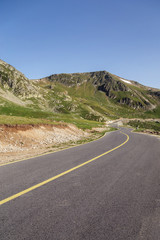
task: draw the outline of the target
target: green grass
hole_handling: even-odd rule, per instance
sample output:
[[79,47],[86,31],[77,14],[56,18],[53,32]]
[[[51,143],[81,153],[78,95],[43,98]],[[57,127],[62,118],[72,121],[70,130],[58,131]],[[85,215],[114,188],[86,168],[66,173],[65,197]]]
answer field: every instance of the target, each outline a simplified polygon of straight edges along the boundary
[[31,118],[26,117],[14,116],[0,115],[0,124],[13,125],[22,125],[31,124],[35,125],[40,124],[52,124],[56,125],[60,123],[53,121],[45,119]]
[[135,120],[137,121],[129,121],[129,122],[128,124],[136,129],[136,131],[152,130],[160,133],[160,122],[158,121],[147,121],[143,122],[139,121]]
[[6,100],[4,102],[4,99],[0,99],[0,124],[9,124],[13,125],[18,124],[44,124],[42,123],[49,124],[55,124],[55,122],[62,122],[71,123],[75,124],[78,128],[87,129],[91,129],[92,127],[103,126],[103,123],[98,123],[100,122],[85,119],[81,118],[78,114],[71,114],[68,110],[67,114],[66,112],[59,113],[55,113],[47,111],[43,111],[36,108],[35,109],[31,108],[26,108],[28,107],[18,105]]
[[49,119],[54,119],[56,121],[64,122],[73,124],[77,126],[77,127],[85,130],[86,129],[91,129],[95,127],[103,127],[104,125],[104,123],[102,122],[100,122],[89,120],[84,119],[79,117],[79,116],[67,114],[55,114]]
[[52,115],[52,113],[43,111],[41,110],[39,110],[31,108],[24,107],[17,104],[13,104],[8,102],[8,103],[3,106],[1,104],[0,109],[0,115],[17,116],[32,118],[46,118]]
[[62,114],[58,113],[60,114],[51,114],[44,117],[45,118],[37,118],[31,117],[25,116],[27,117],[15,116],[1,114],[0,117],[0,124],[6,124],[10,125],[23,124],[58,124],[59,122],[64,123],[68,123],[76,125],[78,128],[85,129],[91,129],[94,127],[103,127],[104,125],[104,123],[96,122],[98,121],[93,121],[82,119],[76,116],[67,114]]
[[157,106],[156,108],[151,111],[146,111],[145,113],[146,119],[147,117],[150,118],[160,118],[160,106]]

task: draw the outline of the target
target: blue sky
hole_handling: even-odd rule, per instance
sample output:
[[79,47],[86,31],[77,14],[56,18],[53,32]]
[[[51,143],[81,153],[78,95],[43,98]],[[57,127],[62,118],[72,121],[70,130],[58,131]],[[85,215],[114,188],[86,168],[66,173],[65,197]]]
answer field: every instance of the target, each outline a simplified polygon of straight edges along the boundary
[[160,0],[80,0],[29,0],[25,1],[21,0],[0,0],[0,58],[12,65],[25,74],[29,78],[41,78],[56,73],[84,72],[91,71],[106,70],[119,76],[132,80],[136,80],[145,85],[160,88]]

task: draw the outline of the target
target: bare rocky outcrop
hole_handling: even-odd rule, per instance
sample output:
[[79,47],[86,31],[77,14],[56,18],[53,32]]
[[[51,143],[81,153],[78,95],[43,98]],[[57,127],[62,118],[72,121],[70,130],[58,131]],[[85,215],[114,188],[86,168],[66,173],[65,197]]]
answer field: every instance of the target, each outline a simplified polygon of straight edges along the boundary
[[23,98],[28,98],[39,95],[39,89],[27,78],[21,72],[17,70],[12,66],[1,60],[0,61],[0,83],[1,87],[5,90],[9,90],[10,91],[17,96]]

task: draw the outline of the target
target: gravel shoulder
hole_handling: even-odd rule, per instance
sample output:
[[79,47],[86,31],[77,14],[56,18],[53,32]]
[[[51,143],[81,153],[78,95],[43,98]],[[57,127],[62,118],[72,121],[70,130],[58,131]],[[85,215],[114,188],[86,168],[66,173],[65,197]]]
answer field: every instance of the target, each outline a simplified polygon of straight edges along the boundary
[[71,124],[63,124],[55,125],[41,124],[39,125],[14,125],[16,126],[2,125],[0,127],[0,164],[14,161],[32,157],[42,154],[48,153],[64,149],[65,148],[75,146],[75,145],[91,141],[98,138],[103,135],[103,132],[110,130],[107,127],[103,128],[97,128],[90,130],[84,131]]

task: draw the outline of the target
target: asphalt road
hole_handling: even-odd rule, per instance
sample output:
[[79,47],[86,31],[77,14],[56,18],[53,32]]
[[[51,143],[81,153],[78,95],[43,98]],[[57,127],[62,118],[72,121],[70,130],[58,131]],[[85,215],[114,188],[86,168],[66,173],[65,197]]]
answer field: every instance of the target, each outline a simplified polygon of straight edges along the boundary
[[[77,147],[24,161],[18,162],[0,167],[0,240],[21,240],[25,239],[30,240],[103,240],[156,240],[160,239],[160,138],[141,134],[132,133],[128,128],[121,131],[130,136],[127,142],[127,136],[118,131],[106,134],[106,136],[96,141]],[[31,186],[46,182],[33,190]],[[47,183],[46,179],[51,179],[55,176],[59,177]],[[72,168],[69,173],[58,175]],[[106,154],[96,159],[94,158],[104,153]],[[5,200],[13,196],[14,199]],[[113,148],[113,151],[106,153]],[[27,193],[23,191],[29,189]],[[20,196],[15,195],[20,192]]]

